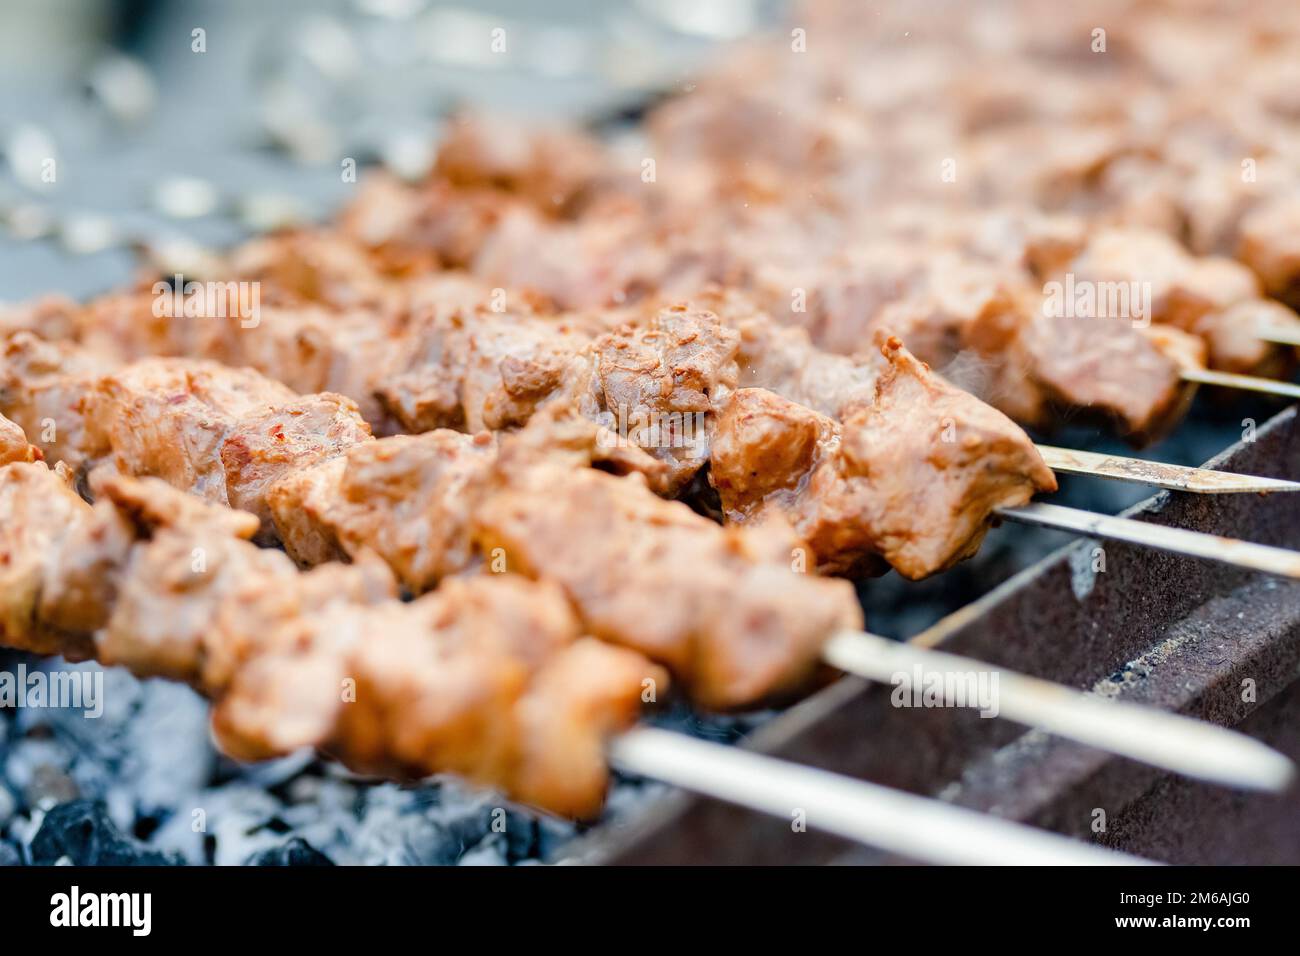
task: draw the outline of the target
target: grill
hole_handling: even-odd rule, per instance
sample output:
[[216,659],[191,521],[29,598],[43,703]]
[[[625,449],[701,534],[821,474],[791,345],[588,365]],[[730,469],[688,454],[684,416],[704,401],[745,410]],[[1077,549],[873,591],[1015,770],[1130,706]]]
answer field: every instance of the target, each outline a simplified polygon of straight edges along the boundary
[[[1060,682],[1235,727],[1294,757],[1300,752],[1300,585],[1119,544],[1105,544],[1105,572],[1092,574],[1094,541],[1080,540],[1031,566],[912,640]],[[890,688],[846,678],[785,712],[755,733],[745,744],[760,751],[917,793],[932,794],[971,808],[1171,863],[1294,863],[1300,860],[1300,837],[1293,825],[1300,797],[1246,795],[1171,777],[1132,762],[962,709],[894,707]],[[597,832],[578,849],[577,859],[606,864],[801,864],[898,862],[882,854],[707,799],[677,796],[660,801],[627,827]],[[1182,496],[1159,493],[1125,512],[1143,520],[1290,547],[1300,546],[1300,501],[1290,496]],[[1300,475],[1300,422],[1291,408],[1207,463],[1212,468],[1278,477]],[[1244,681],[1253,683],[1254,701],[1243,702]]]

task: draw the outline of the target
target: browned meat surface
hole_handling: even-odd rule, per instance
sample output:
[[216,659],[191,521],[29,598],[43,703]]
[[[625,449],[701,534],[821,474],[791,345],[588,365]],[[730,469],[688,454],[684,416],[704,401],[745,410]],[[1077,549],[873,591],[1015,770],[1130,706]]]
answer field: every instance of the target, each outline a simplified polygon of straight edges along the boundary
[[739,336],[712,313],[676,306],[661,310],[646,324],[626,327],[600,337],[571,365],[561,400],[606,429],[605,440],[640,448],[667,467],[662,476],[653,476],[656,490],[671,495],[687,484],[707,460],[712,420],[736,385]]
[[826,570],[848,573],[878,569],[879,556],[908,578],[920,578],[944,569],[976,551],[997,508],[1025,503],[1035,492],[1055,489],[1055,478],[1021,431],[1002,415],[934,376],[893,339],[881,347],[887,363],[870,396],[847,400],[835,420],[762,389],[741,389],[718,420],[710,475],[728,517],[739,522],[767,518],[774,510],[784,514]]
[[1055,411],[1074,408],[1115,423],[1121,434],[1137,445],[1160,437],[1180,419],[1196,389],[1181,379],[1181,368],[1205,366],[1206,349],[1201,339],[1167,326],[1136,327],[1126,319],[1098,319],[1048,314],[1027,308],[993,315],[969,328],[968,335],[977,359],[987,359],[987,365],[977,365],[964,375],[966,386],[983,395],[1015,419],[1043,427],[1049,424]]
[[279,535],[291,557],[308,566],[336,557],[358,558],[368,550],[382,557],[405,586],[417,594],[434,586],[440,579],[468,568],[474,558],[469,535],[469,509],[495,456],[495,446],[489,435],[470,436],[442,429],[416,436],[395,436],[353,446],[344,454],[286,476],[270,489],[267,497]]
[[31,442],[51,461],[63,461],[74,469],[84,467],[102,453],[97,437],[87,434],[82,404],[87,392],[109,367],[109,363],[78,347],[60,342],[47,342],[23,331],[11,337],[0,348],[0,411],[21,428]]
[[520,313],[500,313],[481,307],[468,313],[430,314],[415,318],[408,336],[411,349],[401,370],[376,390],[386,409],[408,431],[426,431],[443,426],[472,431],[503,428],[523,423],[561,384],[564,371],[575,354],[588,342],[590,337],[567,322]]
[[803,543],[778,521],[751,528],[721,528],[681,504],[656,497],[638,477],[621,478],[552,461],[531,461],[527,443],[510,441],[497,467],[502,488],[481,499],[471,519],[484,556],[504,561],[509,570],[560,583],[592,635],[638,650],[670,668],[703,706],[718,708],[744,707],[805,682],[816,665],[822,643],[838,629],[861,627],[860,612],[849,584],[791,570],[809,566]]
[[365,771],[419,776],[452,771],[557,813],[588,817],[599,810],[608,778],[603,742],[636,720],[647,689],[668,690],[665,672],[635,652],[582,638],[571,605],[557,586],[503,574],[454,581],[411,604],[398,603],[390,572],[372,557],[300,573],[281,552],[260,549],[245,540],[258,526],[254,517],[198,500],[155,479],[132,479],[100,470],[93,483],[100,499],[92,509],[71,490],[66,470],[52,471],[40,462],[0,466],[0,639],[7,645],[124,665],[139,675],[161,675],[190,682],[215,700],[214,731],[227,752],[244,760],[282,755],[303,746],[318,747]]
[[47,568],[60,545],[88,518],[91,508],[71,488],[71,473],[62,468],[52,470],[43,463],[14,462],[0,467],[0,640],[6,645],[44,654],[62,653],[74,659],[84,659],[90,652],[88,636],[51,634],[38,619],[38,611],[45,594]]
[[13,422],[0,415],[0,466],[13,462],[32,462],[40,460],[44,457],[39,449],[29,444],[23,429]]

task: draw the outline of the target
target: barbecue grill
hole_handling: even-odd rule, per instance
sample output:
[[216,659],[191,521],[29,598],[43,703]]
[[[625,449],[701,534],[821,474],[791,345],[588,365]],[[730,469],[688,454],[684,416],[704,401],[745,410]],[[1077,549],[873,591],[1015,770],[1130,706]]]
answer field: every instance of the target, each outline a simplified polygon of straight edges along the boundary
[[[1106,545],[1106,572],[1091,573],[1094,542],[1082,539],[1045,558],[911,640],[1076,686],[1236,727],[1295,757],[1300,751],[1300,585],[1119,544]],[[1297,795],[1245,795],[1171,777],[1116,757],[959,708],[909,709],[891,706],[891,688],[845,678],[770,721],[745,742],[763,752],[914,792],[937,795],[964,806],[1169,863],[1294,863],[1300,860],[1300,836],[1292,825],[1300,805]],[[573,851],[577,860],[611,864],[896,863],[883,854],[705,798],[674,794],[626,825],[597,832]],[[1124,512],[1139,519],[1291,547],[1300,545],[1300,501],[1288,496],[1178,496],[1163,491]],[[1253,442],[1238,442],[1207,463],[1208,467],[1279,477],[1300,474],[1300,422],[1291,408],[1261,426]],[[1245,680],[1255,688],[1252,702],[1242,700]]]

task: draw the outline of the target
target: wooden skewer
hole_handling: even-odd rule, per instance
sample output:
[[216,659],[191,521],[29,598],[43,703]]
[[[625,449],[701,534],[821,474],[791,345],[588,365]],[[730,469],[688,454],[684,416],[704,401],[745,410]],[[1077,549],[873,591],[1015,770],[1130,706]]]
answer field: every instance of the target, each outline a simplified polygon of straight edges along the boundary
[[[831,639],[823,651],[824,659],[834,667],[870,680],[898,685],[900,681],[938,687],[949,705],[987,707],[998,716],[1180,774],[1237,788],[1277,792],[1286,789],[1294,779],[1295,767],[1288,757],[1245,735],[1215,725],[1152,708],[1103,698],[968,658],[860,632],[845,631]],[[989,699],[975,701],[969,687],[979,674],[996,675],[996,683],[984,681]]]
[[1090,476],[1148,485],[1170,490],[1206,494],[1280,492],[1300,491],[1300,482],[1224,472],[1201,468],[1174,465],[1121,456],[1068,449],[1045,445],[1036,445],[1048,467],[1057,472]]
[[1300,552],[1216,535],[1043,503],[1031,503],[1023,506],[998,508],[995,512],[999,517],[1031,525],[1077,533],[1092,538],[1121,541],[1289,578],[1300,580]]
[[1200,368],[1184,367],[1180,375],[1185,381],[1265,393],[1291,398],[1300,398],[1300,385],[1262,377],[1208,370]]
[[923,862],[964,865],[1124,865],[1151,864],[1147,860],[1111,851],[931,799],[754,753],[737,747],[711,743],[661,729],[639,727],[612,740],[609,750],[611,764],[627,772],[667,782],[688,790],[791,821],[800,813],[811,827]]

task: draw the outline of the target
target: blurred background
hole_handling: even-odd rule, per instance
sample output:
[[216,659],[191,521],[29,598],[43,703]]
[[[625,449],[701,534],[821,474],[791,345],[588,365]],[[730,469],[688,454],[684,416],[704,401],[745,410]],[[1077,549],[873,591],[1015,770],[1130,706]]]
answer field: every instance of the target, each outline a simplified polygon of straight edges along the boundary
[[349,195],[341,163],[383,163],[404,176],[418,176],[427,168],[442,119],[459,105],[474,104],[517,115],[609,123],[631,115],[657,93],[685,83],[718,43],[736,39],[780,17],[780,0],[492,0],[471,4],[413,0],[4,0],[0,15],[0,302],[51,291],[86,297],[130,278],[141,248],[182,255],[192,246],[224,246],[256,232],[322,217]]

